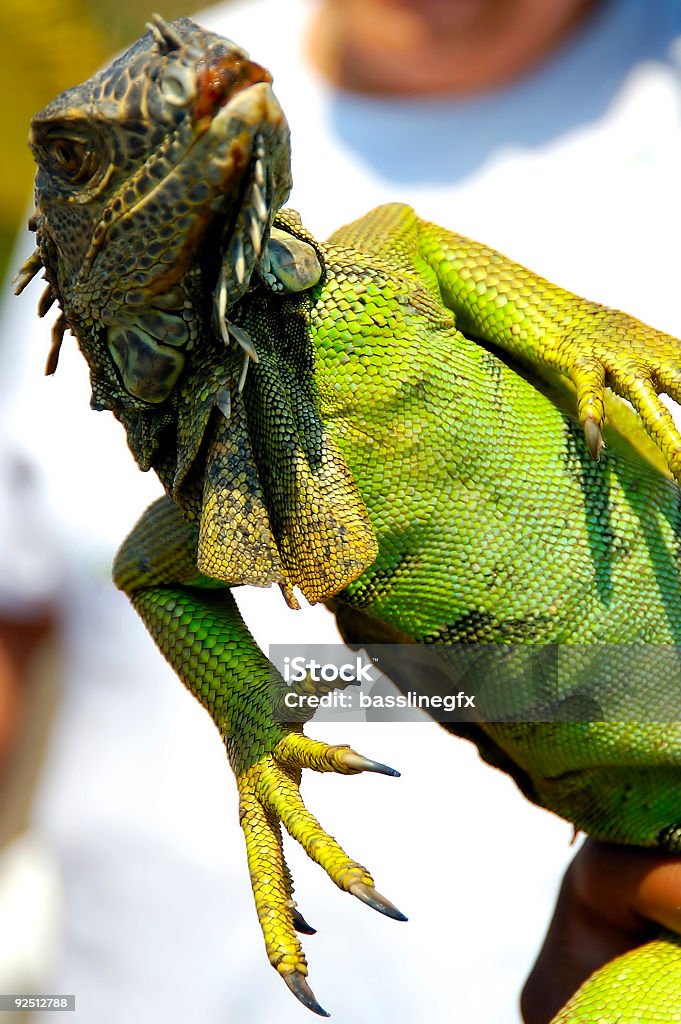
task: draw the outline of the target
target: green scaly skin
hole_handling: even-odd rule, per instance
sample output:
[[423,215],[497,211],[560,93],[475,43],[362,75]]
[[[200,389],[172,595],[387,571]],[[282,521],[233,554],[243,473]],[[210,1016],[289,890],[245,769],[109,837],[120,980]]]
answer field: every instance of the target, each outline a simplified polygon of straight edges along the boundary
[[[94,407],[110,409],[124,423],[137,463],[158,473],[169,495],[149,508],[118,554],[114,574],[182,681],[212,715],[236,774],[254,896],[270,960],[299,999],[320,1014],[295,929],[305,932],[282,853],[282,824],[339,886],[389,916],[402,917],[305,808],[298,791],[301,770],[393,772],[345,748],[310,740],[275,714],[286,687],[250,637],[229,591],[230,585],[277,583],[293,607],[294,589],[333,608],[347,641],[456,643],[671,644],[681,640],[681,590],[679,574],[681,439],[657,392],[681,397],[679,343],[628,317],[572,296],[488,249],[421,220],[405,205],[380,207],[319,246],[294,214],[280,209],[289,189],[287,125],[263,71],[240,50],[183,19],[167,26],[158,18],[150,32],[110,68],[59,97],[33,119],[31,141],[36,157],[36,252],[21,271],[20,288],[44,266],[48,287],[41,310],[57,299],[62,310],[48,367],[54,371],[64,328],[71,327],[90,366]],[[454,725],[477,743],[484,758],[511,773],[528,797],[599,839],[681,851],[680,724],[616,722],[622,705],[660,684],[634,665],[623,690],[617,664],[598,702],[604,721]],[[676,937],[662,937],[598,971],[556,1018],[556,1024],[681,1022],[681,958]]]

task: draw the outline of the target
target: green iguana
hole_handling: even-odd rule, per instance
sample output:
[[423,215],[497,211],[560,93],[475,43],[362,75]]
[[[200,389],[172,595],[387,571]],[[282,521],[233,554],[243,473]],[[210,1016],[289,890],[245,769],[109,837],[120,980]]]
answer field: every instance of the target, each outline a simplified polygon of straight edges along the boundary
[[[183,682],[206,708],[222,734],[237,782],[254,897],[270,961],[303,1004],[324,1014],[306,981],[307,967],[295,930],[305,931],[282,852],[282,824],[337,885],[388,916],[403,917],[305,808],[298,789],[303,768],[344,773],[393,771],[344,747],[313,740],[274,713],[285,688],[249,634],[230,592],[231,586],[277,584],[293,608],[297,591],[332,608],[348,642],[676,644],[681,640],[681,438],[658,392],[681,398],[680,343],[625,315],[573,296],[483,246],[421,220],[406,205],[381,206],[319,245],[284,204],[290,189],[288,128],[266,72],[236,46],[183,19],[168,24],[156,17],[145,35],[109,67],[54,100],[32,120],[30,143],[37,162],[35,230],[38,246],[19,274],[18,291],[43,268],[48,284],[38,311],[60,304],[47,371],[54,372],[64,331],[73,332],[90,367],[93,409],[110,409],[123,424],[139,467],[157,472],[168,494],[148,509],[118,553],[114,575]],[[457,729],[477,743],[484,759],[509,771],[529,797],[597,838],[681,853],[681,726],[609,722],[470,723]],[[555,1021],[681,1021],[681,952],[678,938],[667,934],[605,967],[589,980]]]

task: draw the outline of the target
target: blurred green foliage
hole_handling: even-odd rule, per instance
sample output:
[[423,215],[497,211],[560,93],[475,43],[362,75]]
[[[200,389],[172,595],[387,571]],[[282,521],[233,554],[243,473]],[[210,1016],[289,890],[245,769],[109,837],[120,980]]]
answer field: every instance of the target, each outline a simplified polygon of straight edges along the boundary
[[86,78],[111,57],[143,32],[145,23],[156,9],[167,19],[190,14],[207,4],[188,0],[32,0],[2,0],[0,7],[0,95],[3,99],[0,111],[0,140],[3,158],[0,162],[0,273],[5,274],[16,233],[22,225],[31,194],[34,165],[26,143],[30,117],[56,94]]

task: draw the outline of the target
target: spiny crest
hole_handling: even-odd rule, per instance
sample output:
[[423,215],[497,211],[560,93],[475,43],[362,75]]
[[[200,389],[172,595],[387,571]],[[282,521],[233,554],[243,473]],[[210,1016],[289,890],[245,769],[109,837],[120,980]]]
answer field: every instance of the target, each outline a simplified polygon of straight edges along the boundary
[[181,49],[183,43],[182,38],[175,29],[162,18],[158,13],[154,13],[150,21],[145,24],[151,33],[161,53],[167,54],[173,50]]

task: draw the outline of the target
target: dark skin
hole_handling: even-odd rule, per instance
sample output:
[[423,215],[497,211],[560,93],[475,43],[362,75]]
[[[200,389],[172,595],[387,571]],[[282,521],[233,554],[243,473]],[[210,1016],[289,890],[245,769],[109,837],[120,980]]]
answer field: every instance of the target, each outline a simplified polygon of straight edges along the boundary
[[522,75],[552,53],[597,3],[590,0],[475,0],[326,0],[317,10],[312,23],[308,50],[310,62],[328,79],[339,87],[360,93],[407,96],[432,96],[459,95],[498,88]]
[[[338,87],[364,94],[409,97],[455,97],[503,87],[555,53],[575,28],[599,5],[595,0],[450,0],[325,0],[317,9],[308,40],[309,58],[320,73]],[[681,933],[681,857],[586,840],[566,873],[548,934],[523,992],[521,1007],[525,1024],[546,1024],[587,977],[610,960],[648,940],[657,924]]]
[[581,848],[565,875],[552,920],[542,948],[524,989],[521,1001],[522,1014],[526,1024],[546,1024],[587,977],[614,957],[626,952],[650,939],[657,924],[681,933],[681,858],[662,855],[656,851],[624,847],[588,839]]
[[7,638],[7,623],[1,627],[3,640],[0,644],[0,771],[11,748],[12,741],[18,730],[22,703],[22,688],[20,684],[20,674],[14,658],[10,654]]
[[12,620],[0,617],[0,774],[20,733],[21,723],[26,710],[26,688],[25,681],[29,663],[40,643],[54,631],[53,613],[46,609],[38,612],[31,621]]

